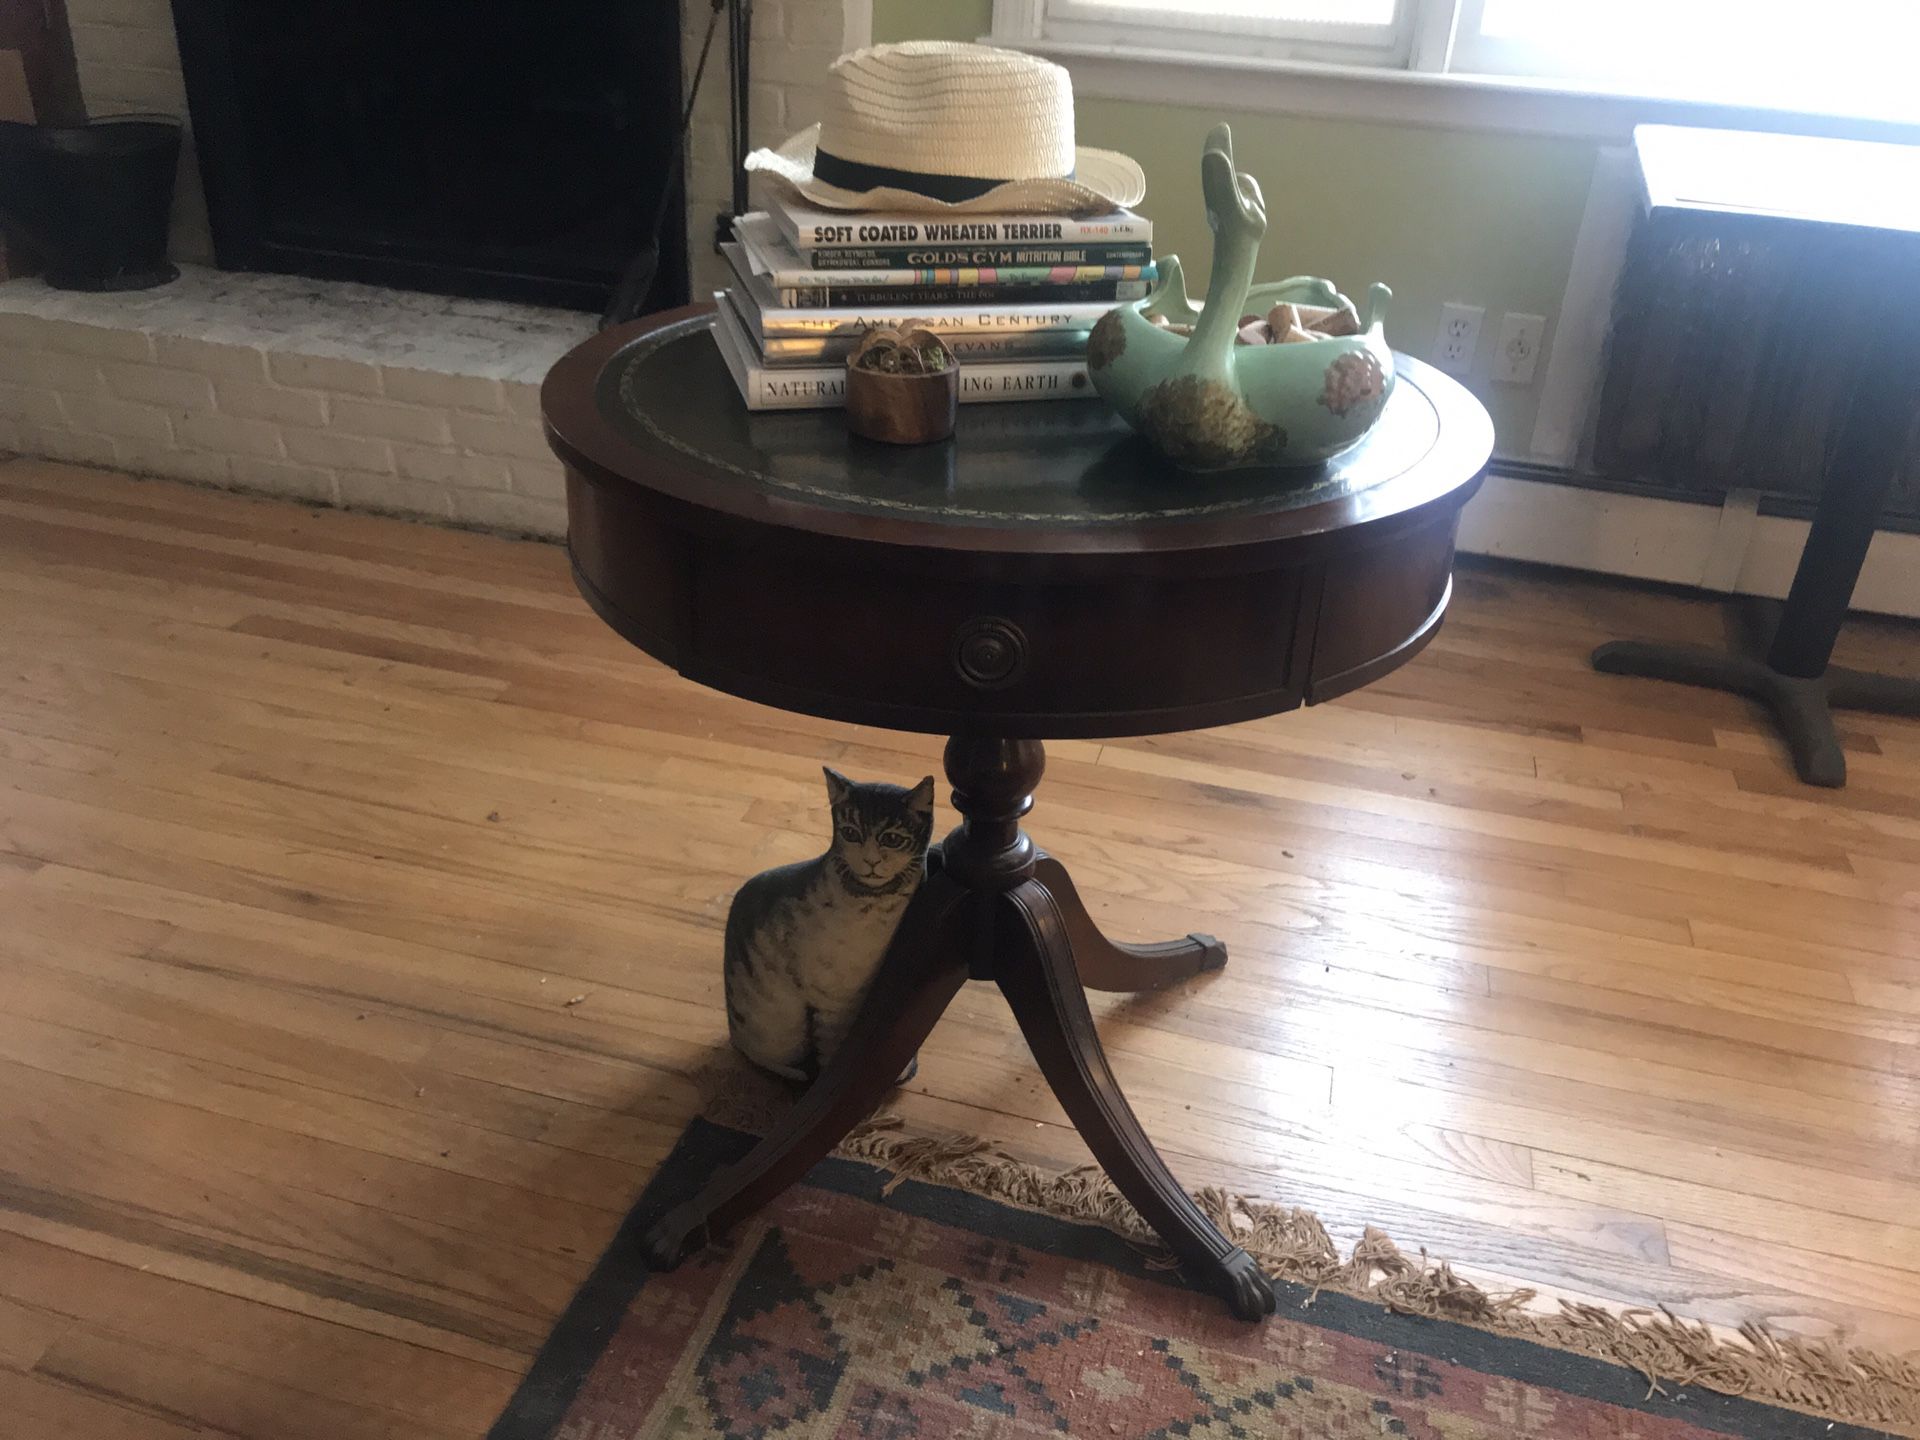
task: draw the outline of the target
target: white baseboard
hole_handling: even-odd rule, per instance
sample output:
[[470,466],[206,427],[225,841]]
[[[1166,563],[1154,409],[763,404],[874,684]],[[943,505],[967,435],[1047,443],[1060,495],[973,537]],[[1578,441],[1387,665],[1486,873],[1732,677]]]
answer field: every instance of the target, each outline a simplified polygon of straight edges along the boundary
[[[1718,589],[1709,579],[1733,576],[1733,592],[1783,597],[1788,590],[1808,529],[1807,521],[1744,514],[1737,505],[1728,508],[1622,494],[1495,474],[1463,514],[1458,546],[1463,552],[1569,567],[1620,576]],[[1875,537],[1853,598],[1854,609],[1920,619],[1920,535],[1882,532]]]

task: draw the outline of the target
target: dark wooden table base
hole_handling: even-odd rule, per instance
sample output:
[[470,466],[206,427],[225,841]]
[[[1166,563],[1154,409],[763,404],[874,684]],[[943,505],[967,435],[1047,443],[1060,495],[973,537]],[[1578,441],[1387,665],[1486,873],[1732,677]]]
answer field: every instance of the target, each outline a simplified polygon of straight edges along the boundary
[[[1590,658],[1595,669],[1607,673],[1653,678],[1744,694],[1766,705],[1785,740],[1802,782],[1835,789],[1846,784],[1846,762],[1832,713],[1834,709],[1858,709],[1886,714],[1920,715],[1920,680],[1832,665],[1825,660],[1832,647],[1831,637],[1805,668],[1812,674],[1795,674],[1782,667],[1780,634],[1784,608],[1779,602],[1743,597],[1730,612],[1738,630],[1732,649],[1636,640],[1609,642],[1598,647]],[[1851,582],[1843,580],[1842,599],[1851,592]]]
[[1226,964],[1225,949],[1208,935],[1141,947],[1116,944],[1100,934],[1059,862],[1037,850],[1020,826],[1045,765],[1040,742],[956,737],[947,744],[945,764],[963,822],[930,859],[930,875],[911,902],[843,1047],[779,1125],[742,1160],[716,1173],[693,1199],[662,1214],[645,1233],[647,1259],[666,1270],[770,1201],[822,1159],[892,1088],[959,989],[969,979],[998,983],[1037,1062],[1074,1124],[1116,1185],[1195,1277],[1219,1291],[1235,1315],[1253,1321],[1273,1312],[1274,1296],[1270,1279],[1199,1210],[1156,1151],[1117,1085],[1096,1032],[1084,989],[1135,991],[1164,985]]
[[1860,349],[1871,357],[1849,397],[1846,416],[1786,602],[1737,605],[1732,615],[1741,630],[1731,651],[1650,641],[1611,641],[1592,652],[1592,665],[1601,672],[1660,679],[1749,695],[1767,706],[1786,740],[1801,780],[1831,789],[1845,786],[1846,763],[1831,713],[1837,707],[1904,715],[1920,715],[1920,680],[1835,667],[1830,662],[1888,494],[1920,435],[1920,328],[1900,305],[1886,305]]

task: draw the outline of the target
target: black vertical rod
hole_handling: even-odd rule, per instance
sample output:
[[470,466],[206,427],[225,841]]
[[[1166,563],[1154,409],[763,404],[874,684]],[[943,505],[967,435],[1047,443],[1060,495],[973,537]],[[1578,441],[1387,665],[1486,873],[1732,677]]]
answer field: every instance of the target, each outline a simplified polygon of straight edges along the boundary
[[730,133],[732,169],[732,209],[735,216],[746,213],[749,205],[747,179],[744,163],[750,144],[750,61],[752,18],[752,0],[732,0],[730,41],[730,94],[731,100]]
[[1884,311],[1861,349],[1865,359],[1827,471],[1806,542],[1768,656],[1769,667],[1781,675],[1815,679],[1826,671],[1887,495],[1905,456],[1911,453],[1920,413],[1920,319],[1895,304]]

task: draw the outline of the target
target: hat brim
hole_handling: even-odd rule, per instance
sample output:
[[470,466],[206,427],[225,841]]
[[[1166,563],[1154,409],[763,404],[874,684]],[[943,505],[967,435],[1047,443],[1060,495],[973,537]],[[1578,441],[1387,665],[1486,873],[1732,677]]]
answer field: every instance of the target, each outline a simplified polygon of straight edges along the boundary
[[779,148],[756,150],[746,158],[745,167],[823,208],[838,210],[957,214],[976,213],[1091,214],[1137,205],[1145,197],[1145,174],[1137,162],[1117,152],[1077,146],[1074,178],[1011,180],[964,201],[946,202],[916,192],[885,186],[862,191],[849,190],[817,179],[813,173],[818,125],[789,138]]

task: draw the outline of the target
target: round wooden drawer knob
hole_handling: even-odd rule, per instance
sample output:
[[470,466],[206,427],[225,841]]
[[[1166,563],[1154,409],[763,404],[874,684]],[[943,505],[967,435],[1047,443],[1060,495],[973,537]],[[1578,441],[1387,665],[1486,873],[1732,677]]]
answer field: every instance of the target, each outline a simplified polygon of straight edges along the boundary
[[953,662],[961,678],[968,684],[981,689],[1001,688],[1014,682],[1026,668],[1027,646],[1023,633],[1012,622],[995,617],[971,620],[961,627],[954,643]]

